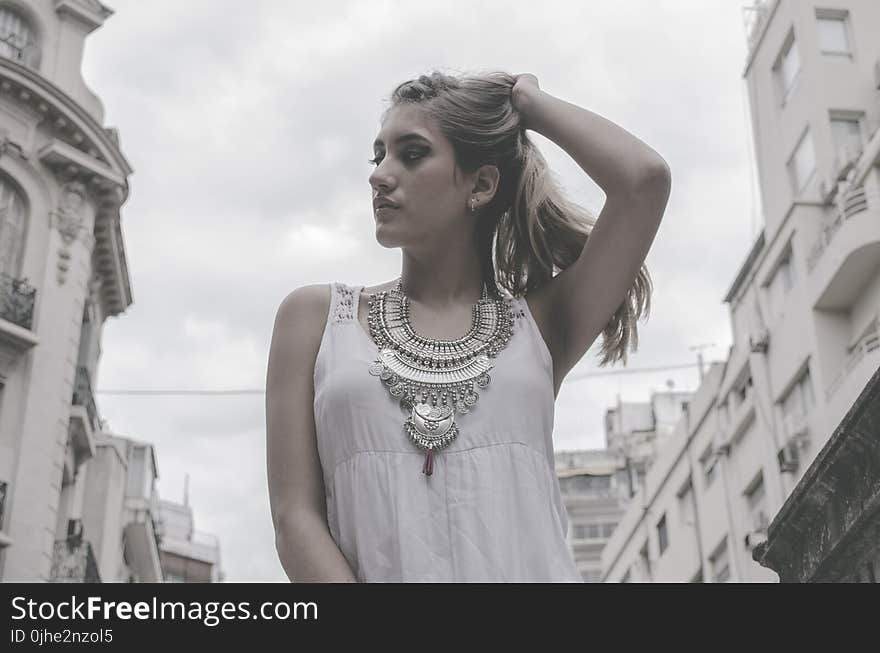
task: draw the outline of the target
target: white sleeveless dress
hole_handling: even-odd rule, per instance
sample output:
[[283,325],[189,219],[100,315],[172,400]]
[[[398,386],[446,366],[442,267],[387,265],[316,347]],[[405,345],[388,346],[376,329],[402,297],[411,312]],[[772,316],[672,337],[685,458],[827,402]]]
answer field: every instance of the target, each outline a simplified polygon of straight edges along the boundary
[[408,414],[378,378],[367,371],[379,350],[357,319],[358,298],[363,287],[332,282],[330,308],[314,370],[314,410],[318,451],[323,471],[329,530],[360,582],[583,582],[566,541],[568,521],[555,472],[552,439],[554,404],[551,355],[523,298],[506,298],[514,315],[513,335],[490,371],[491,381],[469,413],[455,417],[460,433],[450,445],[434,455],[432,476],[421,473],[426,453],[411,442],[402,426]]

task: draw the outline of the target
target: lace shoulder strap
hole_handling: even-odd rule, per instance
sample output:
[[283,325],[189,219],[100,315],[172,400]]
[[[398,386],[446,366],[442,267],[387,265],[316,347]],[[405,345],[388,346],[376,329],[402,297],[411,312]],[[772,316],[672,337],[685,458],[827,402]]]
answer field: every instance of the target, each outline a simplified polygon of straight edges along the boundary
[[524,297],[505,296],[505,300],[514,318],[525,318],[525,313],[522,305],[525,301]]
[[355,312],[356,308],[354,293],[354,288],[339,282],[333,282],[331,285],[332,290],[331,297],[331,323],[349,321],[355,319]]

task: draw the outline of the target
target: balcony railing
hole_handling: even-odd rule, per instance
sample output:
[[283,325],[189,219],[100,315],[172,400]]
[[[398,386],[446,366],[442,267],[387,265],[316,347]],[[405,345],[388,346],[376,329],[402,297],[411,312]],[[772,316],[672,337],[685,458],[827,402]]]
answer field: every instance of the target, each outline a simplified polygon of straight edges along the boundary
[[56,541],[54,546],[53,561],[50,578],[51,582],[60,583],[100,583],[101,581],[96,561],[91,545],[88,541],[77,538],[70,538]]
[[36,290],[27,283],[27,279],[17,279],[0,272],[0,318],[4,319],[26,329],[31,329]]
[[92,389],[88,370],[83,366],[78,366],[76,370],[76,376],[72,401],[73,405],[79,405],[85,408],[92,426],[93,431],[96,432],[100,429],[100,423]]
[[832,219],[825,224],[807,256],[808,273],[812,271],[817,265],[823,254],[844,222],[856,215],[880,205],[880,195],[876,192],[867,192],[862,186],[844,194],[838,203],[837,209]]
[[880,349],[880,332],[875,329],[864,334],[853,347],[847,358],[841,371],[829,385],[826,390],[826,400],[829,400],[842,384],[850,373],[867,354],[876,350]]
[[39,49],[35,43],[31,42],[26,42],[21,36],[14,33],[0,34],[0,56],[10,59],[30,68],[35,68],[38,66],[40,55]]

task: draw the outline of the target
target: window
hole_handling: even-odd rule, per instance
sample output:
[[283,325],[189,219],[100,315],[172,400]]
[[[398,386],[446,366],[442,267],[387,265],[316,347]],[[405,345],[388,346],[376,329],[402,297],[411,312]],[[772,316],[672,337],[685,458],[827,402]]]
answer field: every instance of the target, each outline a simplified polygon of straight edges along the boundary
[[863,149],[863,140],[861,122],[858,117],[850,117],[838,115],[831,117],[830,124],[835,155],[834,168],[835,174],[847,164],[855,161]]
[[797,80],[800,69],[800,61],[798,48],[795,40],[793,31],[791,31],[785,41],[773,69],[781,102],[784,105]]
[[578,524],[573,527],[573,535],[575,539],[598,539],[601,535],[601,524],[593,524]]
[[722,583],[727,582],[730,578],[729,558],[728,553],[727,540],[726,535],[721,543],[710,557],[711,570],[712,574],[712,582],[717,583]]
[[651,574],[651,569],[649,549],[649,541],[646,540],[639,554],[641,564],[645,579],[650,580]]
[[703,469],[705,486],[709,487],[714,479],[715,468],[717,463],[717,457],[715,454],[713,443],[709,443],[700,458],[700,462]]
[[695,526],[696,523],[694,511],[694,502],[693,487],[690,477],[677,494],[680,522],[682,525]]
[[817,10],[817,26],[820,49],[823,54],[840,54],[851,55],[847,25],[847,12],[835,12],[831,10]]
[[666,521],[666,516],[664,513],[657,525],[657,529],[660,555],[665,551],[668,545],[668,535]]
[[6,481],[0,481],[0,531],[3,527],[4,515],[6,504],[7,491],[8,485]]
[[747,371],[747,375],[745,379],[737,384],[732,390],[730,394],[734,397],[735,403],[735,407],[737,408],[743,404],[748,399],[751,394],[753,385],[753,380],[749,371]]
[[787,164],[791,184],[795,195],[799,195],[813,176],[815,172],[815,153],[812,138],[808,127],[804,132]]
[[0,175],[0,274],[13,278],[17,278],[21,272],[21,267],[23,258],[26,229],[26,213],[24,200],[22,194],[4,177]]
[[795,435],[796,431],[801,427],[804,417],[809,414],[815,402],[810,372],[808,368],[792,386],[780,401],[780,406],[785,432],[787,436]]
[[600,570],[583,570],[581,573],[584,582],[589,583],[597,583],[601,582],[602,574]]
[[613,523],[606,523],[602,525],[602,537],[610,537],[613,533],[617,525]]
[[730,410],[729,399],[725,397],[725,400],[719,404],[719,418],[722,428],[723,428],[729,425],[731,420],[730,415]]
[[773,314],[773,320],[781,316],[785,298],[794,285],[794,276],[792,262],[792,254],[791,243],[783,251],[771,276],[767,282],[767,291],[770,308]]
[[29,24],[16,12],[7,7],[0,7],[0,56],[10,59],[29,67],[36,68],[39,61],[39,53],[35,35]]
[[598,475],[600,476],[582,475],[580,476],[574,476],[560,480],[560,486],[563,491],[573,493],[582,493],[609,489],[611,484],[611,480],[610,476]]
[[763,475],[763,471],[760,471],[752,482],[747,487],[744,493],[748,511],[751,517],[751,523],[749,526],[752,531],[766,531],[769,521],[767,513]]

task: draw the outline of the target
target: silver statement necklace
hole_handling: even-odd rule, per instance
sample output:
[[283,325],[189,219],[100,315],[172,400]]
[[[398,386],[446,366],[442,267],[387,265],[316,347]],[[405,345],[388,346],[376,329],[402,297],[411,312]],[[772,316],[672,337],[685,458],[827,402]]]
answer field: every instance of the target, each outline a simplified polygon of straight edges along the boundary
[[371,337],[381,351],[369,368],[370,374],[379,377],[403,408],[412,412],[404,424],[404,430],[415,445],[427,452],[422,472],[430,476],[433,470],[433,453],[449,445],[459,433],[454,413],[466,414],[477,402],[479,394],[476,388],[485,389],[490,381],[489,371],[494,365],[494,359],[507,344],[512,334],[513,315],[501,296],[491,298],[484,283],[480,298],[473,308],[473,323],[469,332],[455,341],[424,338],[415,332],[409,319],[409,301],[402,289],[400,277],[395,289],[370,295],[368,323]]

